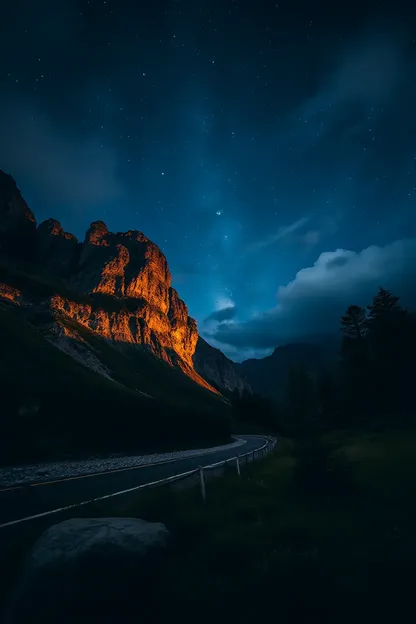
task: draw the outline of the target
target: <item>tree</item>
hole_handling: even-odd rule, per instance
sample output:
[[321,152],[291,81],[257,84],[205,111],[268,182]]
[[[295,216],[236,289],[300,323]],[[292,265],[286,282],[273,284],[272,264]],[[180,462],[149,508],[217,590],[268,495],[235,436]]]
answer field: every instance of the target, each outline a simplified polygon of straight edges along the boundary
[[408,313],[399,303],[400,298],[394,295],[386,289],[380,287],[372,302],[368,307],[368,343],[370,358],[370,366],[372,389],[376,413],[391,418],[405,410],[409,389],[409,356],[414,357],[409,351],[410,326],[408,321],[409,317]]
[[366,334],[367,326],[367,319],[366,310],[360,306],[356,305],[349,305],[345,313],[341,318],[341,330],[345,338],[353,340],[363,340]]
[[343,337],[341,351],[342,358],[341,365],[342,382],[341,387],[341,405],[344,421],[351,424],[360,420],[368,413],[369,387],[368,370],[368,347],[367,343],[368,329],[368,324],[366,310],[358,305],[350,305],[340,320]]
[[369,318],[370,322],[375,320],[392,318],[398,314],[403,312],[403,308],[398,304],[400,298],[394,295],[386,289],[379,287],[379,290],[373,299],[372,305],[367,306],[369,313]]
[[407,317],[407,313],[399,303],[399,297],[395,296],[389,291],[380,287],[372,302],[368,307],[369,312],[368,317],[368,335],[373,353],[379,358],[386,359],[397,358],[401,359],[401,352],[406,340]]
[[406,312],[399,303],[399,297],[395,296],[389,291],[381,287],[374,297],[371,305],[367,306],[368,310],[368,326],[369,336],[372,342],[382,350],[385,350],[387,344],[393,346],[399,334],[402,334],[404,328],[403,323],[405,323]]

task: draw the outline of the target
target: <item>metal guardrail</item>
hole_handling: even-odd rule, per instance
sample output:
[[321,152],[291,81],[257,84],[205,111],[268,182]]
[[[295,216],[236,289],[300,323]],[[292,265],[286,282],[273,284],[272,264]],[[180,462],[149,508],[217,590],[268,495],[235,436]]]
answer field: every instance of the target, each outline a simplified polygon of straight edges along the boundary
[[272,451],[276,445],[277,441],[275,438],[264,436],[267,441],[262,447],[227,459],[210,465],[204,466],[179,474],[159,480],[132,487],[127,489],[62,507],[8,522],[0,525],[0,529],[17,525],[22,523],[67,511],[134,492],[153,487],[158,487],[172,484],[181,487],[186,486],[188,481],[194,479],[196,485],[198,478],[200,483],[201,494],[204,500],[206,499],[206,481],[209,476],[217,476],[222,473],[224,469],[234,463],[238,474],[241,475],[240,467],[264,457]]
[[[143,489],[147,487],[154,487],[185,482],[189,479],[199,475],[199,480],[202,499],[206,501],[206,481],[208,476],[218,476],[218,473],[222,474],[223,469],[233,464],[235,465],[238,475],[241,476],[241,466],[265,457],[268,454],[275,448],[277,441],[274,437],[267,437],[264,445],[258,449],[250,451],[244,454],[240,454],[213,464],[202,466],[198,468],[151,483],[141,485],[134,489]],[[217,471],[215,475],[212,472]]]

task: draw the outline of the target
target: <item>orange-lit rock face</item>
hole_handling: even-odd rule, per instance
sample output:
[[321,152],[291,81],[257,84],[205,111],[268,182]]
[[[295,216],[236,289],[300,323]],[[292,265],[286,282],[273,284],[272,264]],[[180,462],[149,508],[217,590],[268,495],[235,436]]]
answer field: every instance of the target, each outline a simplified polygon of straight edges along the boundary
[[38,234],[40,233],[51,236],[60,237],[66,240],[71,240],[77,242],[77,238],[72,234],[64,231],[59,221],[54,219],[50,218],[40,224],[38,228]]
[[88,231],[81,253],[78,271],[72,278],[72,285],[78,290],[85,293],[102,293],[118,297],[143,298],[150,304],[158,308],[166,315],[169,309],[169,289],[171,282],[171,277],[165,257],[158,247],[144,236],[141,232],[135,231],[114,234],[109,231],[103,222],[94,222]]
[[144,302],[138,302],[136,307],[129,309],[124,308],[113,312],[104,310],[103,308],[71,301],[60,296],[54,296],[51,300],[51,308],[55,311],[66,315],[104,338],[120,344],[139,344],[148,346],[153,353],[170,364],[178,366],[188,374],[193,370],[192,355],[198,336],[196,325],[195,321],[184,324],[176,323],[174,328],[168,317],[159,310]]
[[[76,237],[64,231],[60,223],[53,219],[46,220],[36,229],[35,217],[26,204],[12,178],[0,170],[0,253],[33,264],[34,269],[60,279],[55,283],[65,286],[72,294],[64,297],[57,294],[49,302],[36,300],[36,305],[49,305],[56,315],[66,315],[102,337],[117,344],[134,344],[146,346],[153,354],[181,370],[199,384],[215,391],[194,369],[192,358],[198,338],[197,323],[188,316],[188,309],[171,285],[171,276],[166,259],[160,248],[139,231],[133,230],[122,233],[111,233],[103,221],[92,222],[83,243],[79,243]],[[0,297],[17,302],[22,297],[17,290],[3,284],[0,291]],[[34,303],[23,293],[29,307]],[[64,330],[62,337],[69,338]],[[79,303],[85,299],[90,303]]]
[[101,278],[98,284],[93,290],[94,293],[99,293],[121,297],[125,296],[125,270],[130,260],[130,256],[128,250],[123,245],[117,245],[113,253],[101,269]]
[[187,306],[171,286],[171,276],[165,256],[158,247],[138,231],[129,231],[125,233],[111,233],[103,222],[94,222],[89,229],[81,252],[78,270],[71,278],[71,286],[78,292],[94,294],[103,294],[121,300],[121,311],[107,313],[103,311],[104,318],[95,310],[83,308],[82,312],[78,309],[74,313],[74,305],[65,313],[83,315],[83,320],[75,319],[108,338],[118,341],[130,343],[146,344],[163,359],[173,362],[173,358],[165,350],[172,351],[189,366],[193,368],[192,359],[198,337],[196,322],[189,318]]
[[21,298],[21,292],[17,289],[6,284],[2,283],[0,283],[0,300],[1,298],[15,303],[19,303],[19,302]]

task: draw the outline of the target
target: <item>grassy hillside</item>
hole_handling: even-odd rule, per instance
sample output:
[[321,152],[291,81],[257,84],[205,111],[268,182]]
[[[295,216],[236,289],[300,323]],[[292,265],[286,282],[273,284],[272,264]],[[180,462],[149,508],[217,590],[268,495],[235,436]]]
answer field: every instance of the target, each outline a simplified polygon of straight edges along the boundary
[[131,345],[115,346],[97,336],[92,332],[67,317],[63,317],[59,320],[69,328],[75,330],[91,348],[100,360],[110,371],[113,378],[131,390],[143,392],[157,399],[173,405],[208,412],[225,407],[225,399],[213,393],[198,385],[178,369],[171,366],[154,356],[141,346]]
[[[197,385],[180,373],[147,353],[122,353],[84,329],[83,334],[117,381],[112,381],[90,370],[49,343],[27,320],[22,311],[17,306],[0,308],[0,342],[2,349],[0,364],[0,389],[2,400],[2,412],[0,420],[0,455],[2,464],[102,452],[137,451],[189,446],[227,439],[228,431],[227,407],[223,401]],[[139,393],[136,389],[153,396],[152,400]]]

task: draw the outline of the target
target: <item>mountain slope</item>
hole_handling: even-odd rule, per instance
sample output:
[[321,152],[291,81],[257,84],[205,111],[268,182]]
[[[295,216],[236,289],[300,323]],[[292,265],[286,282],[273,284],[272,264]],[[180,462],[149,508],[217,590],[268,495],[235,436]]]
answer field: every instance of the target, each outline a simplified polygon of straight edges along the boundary
[[[96,356],[96,360],[108,375],[87,366],[49,340],[48,336],[30,323],[24,310],[2,303],[0,307],[0,339],[2,346],[2,356],[0,360],[0,391],[2,399],[2,411],[0,421],[0,457],[3,464],[99,453],[149,450],[193,445],[203,440],[209,442],[227,438],[228,426],[224,403],[218,397],[216,409],[207,402],[207,409],[203,409],[204,402],[209,396],[208,391],[200,388],[178,371],[173,371],[168,365],[145,353],[146,362],[134,369],[132,360],[101,339],[84,330],[86,349],[80,356]],[[160,371],[152,370],[154,387],[157,380],[166,393],[165,397],[155,399],[134,389],[139,371],[146,371],[145,385],[149,388],[150,362],[160,364]],[[181,380],[197,389],[201,396],[187,394],[189,388],[179,386]],[[171,392],[176,383],[178,388],[176,395]],[[169,395],[170,403],[162,399]],[[182,399],[189,396],[188,405]]]
[[295,366],[302,365],[311,375],[316,376],[330,369],[338,357],[338,346],[336,340],[328,339],[318,342],[308,342],[288,344],[276,348],[271,355],[261,359],[248,359],[237,365],[239,372],[247,378],[254,392],[280,402],[284,397],[290,369]]
[[[69,317],[106,339],[117,343],[143,345],[155,355],[169,364],[180,369],[198,384],[217,393],[194,369],[192,358],[198,338],[197,324],[188,314],[187,307],[171,284],[171,275],[164,255],[159,248],[139,231],[111,233],[102,221],[94,222],[87,232],[83,243],[79,243],[75,236],[64,231],[58,221],[49,218],[36,229],[36,220],[11,177],[0,171],[0,253],[6,258],[26,263],[39,274],[46,274],[47,281],[54,286],[60,282],[66,286],[64,295],[52,287],[49,293],[49,307]],[[20,295],[31,305],[29,292],[23,291]],[[6,285],[19,288],[18,284],[5,281]]]
[[240,394],[244,391],[251,391],[249,382],[239,371],[237,365],[224,355],[220,350],[215,348],[210,345],[200,336],[199,336],[193,358],[193,363],[196,371],[213,386],[220,389],[224,389],[230,392],[237,390]]
[[[197,323],[188,315],[187,307],[171,284],[171,277],[165,256],[158,247],[138,231],[111,233],[102,221],[93,222],[82,242],[62,228],[58,221],[49,219],[36,227],[36,220],[11,177],[0,171],[0,315],[2,346],[2,366],[1,391],[3,409],[0,421],[2,461],[19,461],[31,455],[43,457],[65,453],[136,450],[171,445],[181,446],[227,438],[228,432],[228,402],[194,367],[193,356],[198,339]],[[31,447],[24,449],[18,433],[23,430],[30,431]]]

